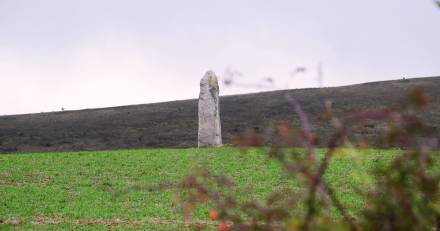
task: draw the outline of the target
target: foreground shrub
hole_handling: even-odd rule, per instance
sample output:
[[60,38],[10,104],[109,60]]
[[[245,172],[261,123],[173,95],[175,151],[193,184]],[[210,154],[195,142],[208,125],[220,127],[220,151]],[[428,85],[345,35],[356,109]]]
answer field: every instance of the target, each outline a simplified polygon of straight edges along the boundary
[[[281,122],[275,127],[276,133],[277,145],[267,150],[267,156],[280,162],[288,176],[298,182],[299,188],[291,189],[287,188],[276,190],[262,202],[253,200],[240,200],[225,192],[224,188],[231,189],[234,185],[233,181],[225,175],[215,175],[207,169],[197,169],[190,173],[178,186],[178,203],[182,208],[185,216],[188,220],[197,205],[207,203],[213,208],[206,217],[219,222],[218,230],[440,230],[439,174],[432,167],[438,159],[432,153],[430,143],[435,132],[424,124],[417,116],[419,112],[429,105],[431,99],[420,91],[414,91],[409,97],[407,102],[398,109],[388,108],[354,113],[342,120],[332,111],[331,103],[326,102],[326,110],[321,117],[322,122],[331,124],[334,131],[326,146],[326,153],[318,157],[315,145],[320,135],[313,133],[311,124],[293,96],[286,95],[286,99],[291,103],[301,123],[301,128],[296,128]],[[333,157],[339,153],[342,147],[348,148],[349,153],[370,146],[362,137],[356,137],[356,143],[350,133],[357,129],[362,129],[368,120],[379,120],[387,125],[376,144],[399,148],[399,152],[387,166],[377,165],[374,179],[363,179],[369,182],[369,187],[355,187],[356,192],[365,197],[367,202],[359,214],[351,215],[338,198],[336,191],[324,177]],[[250,134],[233,139],[231,143],[241,149],[249,145],[258,145],[261,139],[259,134]]]

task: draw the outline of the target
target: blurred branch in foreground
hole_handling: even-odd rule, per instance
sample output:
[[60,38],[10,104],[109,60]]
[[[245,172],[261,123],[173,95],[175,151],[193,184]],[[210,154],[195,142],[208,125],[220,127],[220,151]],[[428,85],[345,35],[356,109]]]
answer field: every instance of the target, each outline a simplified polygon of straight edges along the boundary
[[[275,127],[274,139],[279,141],[268,147],[259,147],[265,153],[269,160],[276,160],[282,167],[283,174],[288,177],[298,186],[294,187],[279,186],[262,201],[250,199],[252,191],[247,192],[246,196],[233,194],[235,187],[234,180],[224,173],[214,173],[204,167],[192,172],[181,182],[177,186],[177,204],[182,208],[185,219],[190,219],[199,203],[211,208],[207,217],[218,222],[218,230],[388,230],[440,230],[440,195],[439,191],[440,173],[435,167],[440,160],[432,151],[428,141],[437,134],[421,120],[419,114],[432,103],[432,99],[419,89],[412,91],[400,107],[371,109],[367,109],[350,113],[342,118],[332,109],[332,104],[326,101],[326,106],[320,117],[321,122],[333,128],[321,153],[314,145],[323,134],[315,134],[309,119],[302,109],[300,103],[290,94],[284,95],[299,119],[299,127],[283,122],[278,123]],[[326,176],[335,158],[343,158],[348,156],[357,162],[362,161],[362,150],[375,144],[383,144],[396,150],[396,154],[390,157],[390,161],[373,167],[374,171],[372,176],[366,176],[362,170],[353,165],[351,171],[357,175],[358,183],[351,186],[350,190],[356,192],[361,200],[365,202],[358,212],[354,213],[348,209],[349,205],[341,199],[343,194]],[[351,134],[370,120],[380,120],[387,129],[381,130],[376,142],[370,143],[362,138],[353,140]],[[249,142],[240,139],[230,143],[241,149],[247,145],[260,146],[261,142]],[[306,68],[296,68],[291,76],[304,72]],[[233,80],[228,84],[235,84]],[[242,145],[241,141],[248,142]]]

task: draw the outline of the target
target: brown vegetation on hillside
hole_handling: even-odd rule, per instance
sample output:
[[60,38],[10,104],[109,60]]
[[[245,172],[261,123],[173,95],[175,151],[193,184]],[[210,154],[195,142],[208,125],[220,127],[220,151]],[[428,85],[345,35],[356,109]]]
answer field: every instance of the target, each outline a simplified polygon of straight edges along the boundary
[[[0,116],[0,152],[25,152],[114,149],[154,147],[188,147],[197,146],[197,100],[188,100],[108,108],[8,116]],[[369,83],[340,87],[287,90],[221,97],[220,105],[221,109],[222,128],[224,143],[228,143],[239,135],[256,132],[261,135],[264,144],[269,145],[274,141],[268,138],[273,134],[275,125],[281,121],[296,126],[299,122],[294,110],[284,96],[287,91],[296,98],[311,121],[314,132],[320,134],[319,144],[323,144],[330,131],[330,127],[319,122],[319,117],[325,110],[325,104],[324,99],[332,103],[332,107],[335,113],[342,117],[348,116],[355,112],[398,105],[412,89],[421,89],[430,97],[433,102],[429,108],[420,115],[427,124],[433,128],[438,141],[440,125],[440,76],[430,78],[407,79]],[[363,127],[359,127],[352,133],[374,140],[384,125],[377,121],[368,119]]]

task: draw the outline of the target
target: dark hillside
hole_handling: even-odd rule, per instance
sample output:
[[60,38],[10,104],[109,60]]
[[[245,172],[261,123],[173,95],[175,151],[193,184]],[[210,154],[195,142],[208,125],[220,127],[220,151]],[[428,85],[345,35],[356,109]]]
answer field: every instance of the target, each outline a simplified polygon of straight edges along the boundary
[[[24,152],[82,150],[113,149],[151,147],[188,147],[197,145],[197,99],[179,101],[98,109],[8,116],[0,116],[0,152]],[[422,115],[427,123],[434,127],[438,138],[440,129],[440,77],[409,79],[368,83],[348,86],[316,89],[305,89],[278,91],[221,97],[221,116],[224,141],[226,144],[231,136],[249,131],[268,133],[272,124],[278,121],[292,121],[297,124],[297,119],[292,108],[285,99],[284,95],[287,91],[295,96],[307,114],[314,121],[315,129],[319,134],[329,134],[329,126],[315,124],[315,119],[324,109],[323,99],[330,99],[333,103],[333,108],[341,114],[368,109],[396,105],[403,100],[411,89],[420,88],[435,100],[430,109]],[[364,135],[374,138],[381,124],[372,123],[369,131],[362,131]]]

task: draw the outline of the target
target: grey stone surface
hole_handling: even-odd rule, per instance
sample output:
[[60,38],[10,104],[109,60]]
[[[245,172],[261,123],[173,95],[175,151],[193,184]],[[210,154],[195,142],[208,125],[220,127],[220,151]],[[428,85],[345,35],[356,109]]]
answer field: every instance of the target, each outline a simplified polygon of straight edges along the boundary
[[222,144],[221,128],[219,104],[219,89],[217,77],[213,71],[208,71],[201,80],[200,85],[200,92],[198,106],[199,127],[198,128],[198,146],[201,147],[221,146]]

